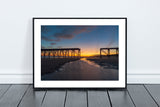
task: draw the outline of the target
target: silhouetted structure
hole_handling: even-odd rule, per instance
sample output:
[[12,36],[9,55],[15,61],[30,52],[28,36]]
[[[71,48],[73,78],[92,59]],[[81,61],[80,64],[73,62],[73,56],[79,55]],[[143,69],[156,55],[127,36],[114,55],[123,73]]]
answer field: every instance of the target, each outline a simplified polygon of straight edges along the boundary
[[118,48],[100,48],[100,59],[102,56],[102,52],[105,53],[106,57],[107,55],[111,55],[110,52],[111,50],[115,50],[117,55],[119,50]]
[[[44,53],[44,57],[47,56],[53,56],[55,59],[55,57],[60,58],[58,57],[67,58],[71,58],[80,57],[81,55],[80,48],[62,48],[58,49],[41,49],[41,53]],[[48,53],[47,55],[45,54]]]

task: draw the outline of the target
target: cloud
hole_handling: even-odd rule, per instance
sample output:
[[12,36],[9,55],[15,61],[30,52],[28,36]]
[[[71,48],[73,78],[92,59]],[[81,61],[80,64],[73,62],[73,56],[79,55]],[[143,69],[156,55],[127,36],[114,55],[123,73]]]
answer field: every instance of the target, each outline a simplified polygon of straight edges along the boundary
[[41,39],[47,41],[54,41],[54,39],[50,39],[49,37],[41,36]]
[[75,37],[75,36],[79,34],[88,32],[92,31],[92,29],[96,27],[92,26],[94,27],[89,27],[82,26],[78,27],[71,27],[73,28],[63,30],[61,33],[57,33],[53,35],[51,35],[59,40],[66,39],[71,39]]
[[80,29],[76,29],[76,30],[72,32],[75,34],[79,34],[85,32],[89,32],[95,27],[82,27]]
[[58,40],[63,39],[71,39],[75,37],[75,35],[71,34],[58,33],[53,36],[56,37]]
[[41,39],[47,41],[53,41],[57,42],[65,39],[71,39],[78,35],[79,34],[88,32],[92,31],[95,27],[96,26],[80,26],[76,27],[72,26],[74,27],[69,27],[69,28],[67,27],[63,28],[65,29],[60,32],[61,33],[56,33],[52,35],[45,37],[47,36],[42,36]]
[[56,43],[49,43],[52,45],[56,45]]

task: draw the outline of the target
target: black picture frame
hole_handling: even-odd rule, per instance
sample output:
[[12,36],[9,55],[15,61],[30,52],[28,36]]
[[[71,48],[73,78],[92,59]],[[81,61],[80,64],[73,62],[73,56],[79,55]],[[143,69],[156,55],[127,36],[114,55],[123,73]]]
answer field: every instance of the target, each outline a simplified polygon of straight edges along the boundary
[[[84,18],[77,17],[71,18],[73,17],[64,17],[66,18],[62,17],[64,18],[60,17],[35,17],[33,18],[32,19],[33,36],[33,88],[37,90],[46,89],[52,89],[67,88],[101,88],[116,89],[114,88],[119,89],[126,89],[127,85],[127,18],[125,17],[103,17],[99,18],[101,17],[96,18],[90,17],[82,17]],[[36,20],[38,19],[124,19],[125,21],[125,86],[123,87],[95,87],[97,86],[93,87],[36,87],[35,84],[35,59],[34,61],[35,55],[35,47],[34,49],[35,45],[35,20]]]

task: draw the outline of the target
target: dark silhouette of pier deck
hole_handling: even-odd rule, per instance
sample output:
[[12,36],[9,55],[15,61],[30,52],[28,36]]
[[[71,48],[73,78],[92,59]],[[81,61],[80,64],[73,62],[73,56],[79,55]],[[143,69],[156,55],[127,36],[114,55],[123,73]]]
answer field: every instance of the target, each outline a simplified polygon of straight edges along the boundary
[[106,55],[104,56],[111,55],[110,52],[111,50],[115,50],[117,52],[114,54],[118,54],[119,52],[119,48],[115,47],[117,48],[100,48],[100,59],[103,55],[101,54],[104,53]]
[[41,49],[41,53],[44,53],[44,57],[47,56],[60,57],[67,58],[71,58],[80,57],[81,56],[81,52],[80,48],[58,48],[60,49],[56,48],[58,49]]

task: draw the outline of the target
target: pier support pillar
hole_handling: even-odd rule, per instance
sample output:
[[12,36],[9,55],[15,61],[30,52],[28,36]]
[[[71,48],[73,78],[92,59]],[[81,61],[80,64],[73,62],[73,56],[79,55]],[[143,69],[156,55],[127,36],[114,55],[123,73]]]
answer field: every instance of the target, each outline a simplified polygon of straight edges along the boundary
[[108,55],[110,55],[110,49],[108,49]]
[[100,51],[100,58],[102,58],[101,53],[101,48]]

